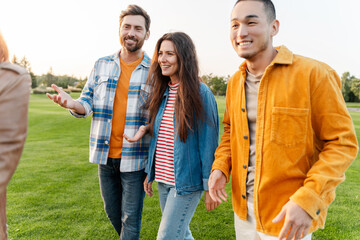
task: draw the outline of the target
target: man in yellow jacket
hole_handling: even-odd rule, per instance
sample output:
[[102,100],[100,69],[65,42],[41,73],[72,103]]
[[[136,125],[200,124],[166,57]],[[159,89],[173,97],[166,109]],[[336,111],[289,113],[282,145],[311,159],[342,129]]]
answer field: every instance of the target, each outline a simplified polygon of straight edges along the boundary
[[245,59],[238,70],[231,78],[228,84],[224,117],[224,133],[216,153],[209,185],[211,197],[219,203],[226,200],[225,184],[229,179],[232,170],[232,198],[235,222],[236,238],[249,240],[256,239],[311,239],[311,233],[324,226],[328,207],[335,197],[335,187],[345,179],[344,172],[355,158],[358,151],[358,145],[353,125],[342,96],[339,77],[333,69],[321,62],[294,54],[284,46],[273,48],[272,38],[279,32],[279,22],[276,18],[274,4],[269,0],[238,0],[233,9],[231,17],[231,40],[234,48],[240,57]]

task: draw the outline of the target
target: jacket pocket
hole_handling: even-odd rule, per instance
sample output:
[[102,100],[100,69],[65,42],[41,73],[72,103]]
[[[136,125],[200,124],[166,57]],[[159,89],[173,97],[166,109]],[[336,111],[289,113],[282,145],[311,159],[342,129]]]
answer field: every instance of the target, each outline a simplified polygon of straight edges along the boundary
[[94,98],[97,104],[98,103],[102,103],[105,101],[106,93],[107,84],[108,80],[108,76],[99,76],[99,77],[96,83],[94,90]]
[[271,126],[271,137],[270,141],[279,144],[284,145],[288,147],[292,147],[300,144],[304,144],[306,140],[307,131],[308,127],[308,121],[309,109],[297,108],[293,108],[273,107],[272,111]]

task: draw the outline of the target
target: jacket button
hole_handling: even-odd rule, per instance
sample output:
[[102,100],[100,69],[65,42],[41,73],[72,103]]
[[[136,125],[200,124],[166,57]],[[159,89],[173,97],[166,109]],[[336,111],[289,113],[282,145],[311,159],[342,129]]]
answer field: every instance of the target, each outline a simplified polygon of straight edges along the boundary
[[244,139],[247,140],[248,138],[248,136],[246,135],[244,135]]
[[245,199],[247,197],[244,195],[242,195],[242,198]]
[[244,164],[243,167],[245,170],[247,167],[247,165]]
[[316,213],[318,216],[320,213],[320,209],[318,209]]
[[243,111],[241,112],[245,112],[245,108],[240,109]]

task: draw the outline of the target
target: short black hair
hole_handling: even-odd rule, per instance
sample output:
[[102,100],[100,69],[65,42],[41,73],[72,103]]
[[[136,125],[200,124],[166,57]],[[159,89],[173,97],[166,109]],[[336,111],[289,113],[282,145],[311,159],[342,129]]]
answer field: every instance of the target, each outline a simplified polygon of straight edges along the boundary
[[267,15],[267,19],[269,23],[275,20],[276,18],[276,14],[275,7],[272,1],[270,0],[237,0],[234,6],[236,6],[239,2],[244,1],[255,1],[262,2],[264,5],[265,11]]
[[139,15],[144,17],[145,19],[145,24],[146,32],[148,32],[150,27],[150,23],[151,23],[150,17],[145,10],[140,7],[141,6],[135,5],[130,5],[126,8],[128,9],[123,10],[120,15],[120,27],[125,16],[130,15]]

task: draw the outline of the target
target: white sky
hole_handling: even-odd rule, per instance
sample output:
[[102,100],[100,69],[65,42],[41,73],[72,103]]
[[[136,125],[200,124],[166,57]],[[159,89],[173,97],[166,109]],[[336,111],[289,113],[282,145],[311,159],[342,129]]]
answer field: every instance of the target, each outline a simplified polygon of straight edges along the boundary
[[[27,57],[31,64],[33,72],[38,75],[46,74],[51,66],[55,74],[65,74],[80,77],[88,76],[95,61],[100,57],[112,54],[120,48],[118,33],[120,12],[130,4],[137,4],[145,9],[151,17],[150,38],[142,48],[152,57],[156,42],[164,33],[171,31],[184,31],[192,38],[196,45],[202,75],[211,73],[221,76],[232,75],[238,68],[243,59],[239,58],[232,48],[229,38],[230,15],[235,0],[82,0],[5,0],[1,2],[0,29],[6,39],[11,55],[15,54],[18,58]],[[360,0],[274,0],[278,18],[280,22],[280,32],[274,39],[274,45],[285,45],[295,53],[307,56],[325,62],[335,69],[340,76],[346,71],[359,78],[360,74],[360,23],[359,16]]]

